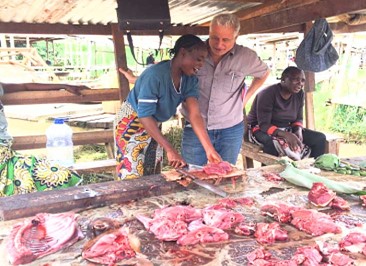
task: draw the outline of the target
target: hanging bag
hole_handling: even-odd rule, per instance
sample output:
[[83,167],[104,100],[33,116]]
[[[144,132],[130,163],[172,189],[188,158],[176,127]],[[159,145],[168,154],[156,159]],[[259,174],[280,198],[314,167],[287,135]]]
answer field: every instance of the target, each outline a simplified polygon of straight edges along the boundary
[[133,57],[137,63],[141,65],[145,65],[143,62],[141,63],[137,61],[134,51],[134,47],[132,37],[131,30],[156,30],[159,36],[159,51],[161,46],[164,34],[164,30],[170,26],[171,22],[169,6],[168,0],[117,0],[118,5],[117,10],[117,14],[119,26],[121,30],[126,30],[128,43]]
[[326,19],[321,18],[316,20],[313,26],[300,44],[296,52],[295,62],[300,69],[307,71],[316,72],[320,72],[328,69],[337,62],[339,57],[337,52],[332,45],[333,34],[328,23],[327,23]]

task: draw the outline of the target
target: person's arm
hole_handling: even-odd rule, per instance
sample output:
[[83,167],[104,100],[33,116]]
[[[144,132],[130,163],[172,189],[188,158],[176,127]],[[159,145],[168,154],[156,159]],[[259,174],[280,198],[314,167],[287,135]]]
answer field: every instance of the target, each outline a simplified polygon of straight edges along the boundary
[[128,69],[125,71],[124,69],[120,68],[119,67],[119,72],[123,74],[129,82],[129,83],[134,84],[135,84],[136,80],[137,80],[138,76],[135,76],[132,71],[133,70]]
[[247,91],[244,98],[243,103],[244,101],[244,109],[246,105],[246,104],[249,100],[255,93],[264,83],[270,74],[270,70],[268,69],[266,73],[260,78],[254,78],[251,83],[251,84],[247,90]]
[[209,162],[216,163],[222,161],[220,156],[214,148],[211,142],[206,129],[204,122],[200,113],[198,102],[195,97],[188,97],[183,103],[187,110],[189,120],[196,135],[200,141],[206,153]]
[[175,168],[179,168],[184,166],[187,164],[186,163],[180,154],[174,148],[169,141],[165,138],[160,130],[156,121],[153,117],[141,117],[143,118],[139,118],[139,119],[150,136],[158,142],[163,148],[166,152],[169,165]]
[[40,91],[61,90],[65,90],[71,93],[78,95],[82,95],[81,92],[83,90],[90,89],[89,87],[85,86],[80,86],[64,84],[42,83],[18,83],[20,84],[14,83],[1,83],[2,86],[4,90],[4,93],[11,93],[23,91]]

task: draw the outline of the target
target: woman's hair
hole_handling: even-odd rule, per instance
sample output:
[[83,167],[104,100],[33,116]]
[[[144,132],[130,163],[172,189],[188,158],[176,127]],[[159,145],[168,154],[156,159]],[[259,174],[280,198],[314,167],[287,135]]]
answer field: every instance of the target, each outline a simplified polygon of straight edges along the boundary
[[198,37],[194,35],[190,34],[185,34],[187,35],[182,35],[176,42],[174,46],[174,48],[170,49],[170,54],[176,56],[181,48],[183,48],[189,51],[191,51],[195,49],[200,50],[207,50],[207,45]]
[[212,20],[210,24],[210,28],[214,25],[216,25],[228,27],[232,28],[234,31],[235,36],[238,36],[240,29],[240,22],[237,16],[233,14],[229,13],[224,13],[222,14],[216,15]]
[[282,73],[281,77],[281,81],[284,81],[286,77],[292,76],[290,75],[295,72],[299,72],[303,71],[299,68],[294,66],[290,66],[286,68]]

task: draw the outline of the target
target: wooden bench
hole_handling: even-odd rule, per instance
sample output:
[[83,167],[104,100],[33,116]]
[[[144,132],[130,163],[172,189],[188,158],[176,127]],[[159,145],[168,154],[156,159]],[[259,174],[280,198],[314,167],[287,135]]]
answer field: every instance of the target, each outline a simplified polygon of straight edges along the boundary
[[[261,147],[255,144],[251,143],[245,138],[242,145],[241,153],[243,160],[243,168],[245,169],[254,167],[254,161],[258,161],[262,164],[267,165],[275,164],[279,158],[277,157],[263,152]],[[339,150],[340,144],[344,138],[334,135],[330,134],[326,134],[326,142],[325,153],[331,153],[339,155]]]
[[326,142],[325,153],[330,153],[334,154],[339,155],[339,151],[340,145],[343,140],[343,138],[339,136],[327,133],[326,136]]
[[[106,129],[104,130],[93,131],[83,132],[77,132],[73,133],[73,140],[74,146],[87,144],[94,143],[104,143],[106,146],[106,148],[109,159],[86,162],[75,163],[72,169],[77,171],[79,174],[92,173],[111,172],[115,173],[116,163],[116,159],[114,159],[113,144],[114,140],[113,135],[113,129]],[[13,142],[12,148],[17,151],[21,150],[42,148],[46,147],[46,135],[34,135],[32,136],[18,136],[14,137]]]
[[254,166],[254,162],[252,161],[257,161],[265,165],[269,165],[274,164],[278,161],[279,158],[277,157],[263,152],[261,147],[255,144],[251,143],[247,140],[244,139],[241,150],[241,153],[243,161],[243,167],[244,169],[253,168]]

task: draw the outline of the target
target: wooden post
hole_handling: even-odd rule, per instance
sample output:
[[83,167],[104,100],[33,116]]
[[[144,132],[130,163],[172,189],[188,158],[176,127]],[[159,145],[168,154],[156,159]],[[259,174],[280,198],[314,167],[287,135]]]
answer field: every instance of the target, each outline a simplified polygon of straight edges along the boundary
[[119,87],[120,91],[120,100],[122,103],[127,96],[130,90],[128,81],[124,76],[123,74],[119,73],[118,68],[122,67],[123,68],[127,68],[127,63],[125,49],[124,39],[123,32],[119,30],[118,25],[119,24],[112,24],[111,26],[112,30],[112,34],[114,43],[114,49],[116,66],[116,70],[118,74]]
[[[305,83],[305,112],[306,124],[306,128],[313,129],[314,131],[315,127],[314,109],[313,98],[313,93],[315,89],[315,76],[314,72],[309,72],[305,71],[306,82]],[[305,25],[304,34],[304,38],[307,33],[308,33],[312,26],[312,22],[307,22]]]

